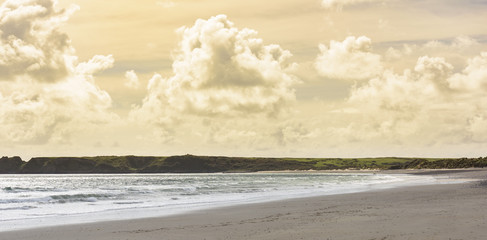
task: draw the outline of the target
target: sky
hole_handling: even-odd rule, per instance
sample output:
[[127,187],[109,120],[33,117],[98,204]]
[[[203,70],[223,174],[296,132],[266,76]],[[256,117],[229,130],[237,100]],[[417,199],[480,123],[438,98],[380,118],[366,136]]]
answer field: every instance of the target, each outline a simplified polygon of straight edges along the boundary
[[128,0],[106,1],[84,0],[0,0],[0,155],[21,157],[25,159],[36,156],[152,155],[161,156],[184,154],[262,157],[474,157],[487,156],[487,27],[487,0],[245,0]]

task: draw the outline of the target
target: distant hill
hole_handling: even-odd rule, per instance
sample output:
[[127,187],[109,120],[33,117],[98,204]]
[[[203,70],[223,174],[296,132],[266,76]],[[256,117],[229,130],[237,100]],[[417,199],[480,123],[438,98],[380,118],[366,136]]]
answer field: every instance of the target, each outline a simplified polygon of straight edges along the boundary
[[208,156],[183,155],[181,156],[162,157],[140,156],[110,156],[88,157],[37,157],[25,162],[19,157],[0,157],[0,173],[5,174],[32,174],[49,173],[56,174],[79,173],[201,173],[224,172],[245,172],[268,171],[297,170],[329,170],[352,169],[421,169],[460,168],[487,167],[487,157],[473,158],[444,159],[422,158],[334,158],[256,158],[234,157]]

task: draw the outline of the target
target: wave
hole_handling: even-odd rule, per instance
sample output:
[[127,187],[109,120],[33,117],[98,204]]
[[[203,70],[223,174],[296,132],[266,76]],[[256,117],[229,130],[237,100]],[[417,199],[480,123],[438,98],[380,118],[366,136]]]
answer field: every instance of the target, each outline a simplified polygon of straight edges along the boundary
[[109,194],[64,194],[62,195],[53,195],[42,197],[35,198],[29,197],[25,197],[5,199],[0,199],[0,204],[11,204],[16,203],[14,204],[26,203],[49,204],[61,204],[65,203],[86,202],[96,202],[100,200],[114,200],[118,199],[117,195]]
[[17,210],[28,210],[33,209],[38,207],[32,206],[21,206],[19,207],[14,207],[0,208],[0,211]]
[[64,189],[55,188],[43,187],[28,188],[24,187],[5,187],[1,189],[3,190],[2,191],[9,193],[15,193],[34,192],[60,192],[67,191]]
[[4,199],[0,199],[0,204],[4,204],[21,203],[48,203],[53,199],[49,197],[40,197],[38,198],[18,198]]
[[49,197],[53,200],[51,200],[50,203],[62,203],[81,202],[95,202],[101,200],[105,200],[116,199],[116,195],[108,194],[65,194],[63,195],[53,195]]
[[144,202],[142,201],[129,201],[125,202],[113,202],[114,204],[121,205],[125,205],[140,204]]

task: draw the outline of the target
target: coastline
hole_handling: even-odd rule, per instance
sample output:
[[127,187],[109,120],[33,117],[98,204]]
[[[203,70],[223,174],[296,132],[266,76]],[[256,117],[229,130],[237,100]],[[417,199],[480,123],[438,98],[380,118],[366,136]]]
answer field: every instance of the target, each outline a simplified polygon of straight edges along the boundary
[[[287,200],[263,203],[257,203],[197,211],[190,213],[165,217],[93,223],[5,232],[0,232],[0,240],[17,239],[21,240],[38,239],[97,239],[101,240],[118,239],[293,239],[464,239],[484,239],[487,235],[487,212],[484,208],[487,188],[477,182],[428,185],[378,190],[364,192]],[[380,171],[387,174],[400,173],[442,175],[447,178],[487,180],[487,169],[461,169],[459,170],[426,170]]]

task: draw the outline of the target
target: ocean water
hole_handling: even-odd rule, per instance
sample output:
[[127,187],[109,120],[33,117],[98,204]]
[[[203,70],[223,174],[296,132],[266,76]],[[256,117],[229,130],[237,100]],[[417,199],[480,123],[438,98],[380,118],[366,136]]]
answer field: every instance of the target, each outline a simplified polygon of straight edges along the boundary
[[435,183],[439,180],[429,176],[372,174],[317,173],[303,173],[265,173],[217,174],[137,174],[43,175],[0,175],[0,231],[4,231],[57,225],[94,222],[98,221],[163,216],[208,208],[295,198],[347,193],[402,186]]

